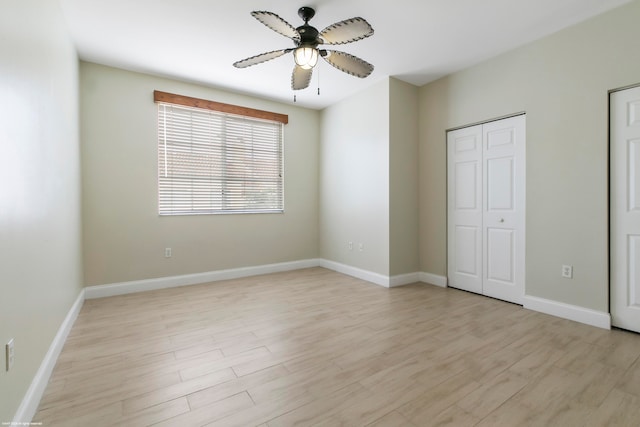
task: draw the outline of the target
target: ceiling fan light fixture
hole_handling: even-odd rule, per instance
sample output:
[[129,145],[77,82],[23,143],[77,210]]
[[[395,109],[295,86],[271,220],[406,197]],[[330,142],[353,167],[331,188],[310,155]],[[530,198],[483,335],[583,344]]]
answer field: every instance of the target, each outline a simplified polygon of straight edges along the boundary
[[294,52],[294,59],[296,64],[302,68],[307,70],[313,68],[317,64],[318,60],[318,52],[316,48],[310,47],[297,47]]

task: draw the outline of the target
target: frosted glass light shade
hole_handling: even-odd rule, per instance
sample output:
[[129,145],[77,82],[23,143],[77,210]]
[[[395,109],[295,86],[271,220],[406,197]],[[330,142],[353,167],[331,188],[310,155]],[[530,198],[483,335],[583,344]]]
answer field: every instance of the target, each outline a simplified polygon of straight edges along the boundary
[[294,52],[294,57],[295,63],[299,66],[304,69],[310,69],[314,67],[317,63],[318,59],[318,53],[317,49],[310,47],[298,47]]

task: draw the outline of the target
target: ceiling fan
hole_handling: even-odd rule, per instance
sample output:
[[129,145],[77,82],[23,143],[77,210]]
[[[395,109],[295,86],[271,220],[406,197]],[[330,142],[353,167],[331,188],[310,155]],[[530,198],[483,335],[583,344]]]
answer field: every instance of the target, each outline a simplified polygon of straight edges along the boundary
[[374,68],[371,64],[349,53],[328,49],[318,49],[318,45],[337,45],[350,43],[372,36],[374,31],[370,24],[363,18],[357,17],[344,20],[333,24],[320,31],[307,23],[315,14],[315,9],[308,7],[302,7],[298,10],[298,14],[304,21],[304,25],[295,28],[276,14],[266,11],[255,11],[250,14],[266,26],[280,34],[292,39],[296,47],[267,52],[238,61],[233,64],[236,68],[244,68],[271,60],[290,52],[294,53],[295,66],[292,74],[291,86],[294,91],[307,88],[310,84],[313,68],[317,63],[319,56],[334,67],[346,73],[357,77],[364,78],[371,74]]

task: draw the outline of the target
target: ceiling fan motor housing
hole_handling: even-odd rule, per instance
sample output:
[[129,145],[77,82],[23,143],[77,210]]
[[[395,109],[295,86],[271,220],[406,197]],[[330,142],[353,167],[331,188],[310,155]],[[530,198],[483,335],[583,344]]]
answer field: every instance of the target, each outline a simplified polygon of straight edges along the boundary
[[306,46],[315,48],[320,42],[319,37],[319,33],[317,29],[309,25],[306,24],[297,28],[296,29],[300,36],[300,41],[298,45],[300,47],[306,47]]
[[301,26],[296,29],[300,36],[300,40],[298,44],[299,47],[311,47],[316,48],[320,42],[319,37],[319,31],[314,27],[309,25],[308,22],[315,14],[315,9],[308,7],[301,7],[298,11],[298,15],[303,19],[305,23]]

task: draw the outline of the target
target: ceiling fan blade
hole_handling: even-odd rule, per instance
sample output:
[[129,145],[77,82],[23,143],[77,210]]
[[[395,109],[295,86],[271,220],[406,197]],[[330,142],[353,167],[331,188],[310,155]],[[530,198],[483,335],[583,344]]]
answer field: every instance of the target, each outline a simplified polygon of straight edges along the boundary
[[277,15],[271,12],[265,11],[252,11],[251,15],[266,26],[278,33],[294,40],[298,41],[300,40],[300,36],[297,30],[293,26]]
[[238,61],[233,64],[236,68],[244,68],[271,60],[279,57],[291,51],[293,49],[284,49],[280,50],[268,52],[257,55]]
[[321,51],[321,56],[330,64],[336,68],[348,74],[362,78],[369,76],[374,69],[373,65],[353,55],[344,52],[331,50]]
[[324,41],[324,44],[336,45],[349,43],[366,38],[374,34],[374,31],[370,24],[364,19],[360,17],[356,17],[335,23],[322,30],[319,37]]
[[291,86],[293,90],[299,90],[307,88],[309,85],[311,80],[313,69],[304,69],[300,66],[296,65],[292,73]]

